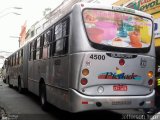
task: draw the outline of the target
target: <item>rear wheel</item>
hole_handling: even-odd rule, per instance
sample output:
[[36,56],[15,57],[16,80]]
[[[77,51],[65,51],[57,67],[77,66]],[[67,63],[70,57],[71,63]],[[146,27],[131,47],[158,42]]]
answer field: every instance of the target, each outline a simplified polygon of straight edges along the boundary
[[47,105],[46,94],[46,90],[45,83],[41,83],[40,88],[40,100],[41,106],[43,110],[47,110]]
[[8,84],[10,88],[14,87],[11,85],[9,77],[8,78]]
[[156,111],[156,108],[151,108],[153,109],[143,109],[143,112],[148,115],[154,115]]
[[22,79],[18,78],[18,89],[19,93],[22,93],[23,91],[21,84],[21,80]]

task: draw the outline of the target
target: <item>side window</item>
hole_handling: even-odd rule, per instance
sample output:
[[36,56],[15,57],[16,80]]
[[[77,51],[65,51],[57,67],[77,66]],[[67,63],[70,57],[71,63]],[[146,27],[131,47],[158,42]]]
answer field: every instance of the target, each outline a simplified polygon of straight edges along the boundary
[[52,41],[51,30],[49,30],[47,31],[47,35],[48,43],[50,43]]
[[44,36],[44,46],[46,46],[48,44],[47,33],[45,33]]
[[32,50],[32,41],[29,45],[29,60],[32,60],[33,59]]
[[37,44],[37,40],[34,40],[32,46],[32,48],[33,60],[37,59],[36,58],[36,50]]
[[68,53],[68,47],[69,33],[69,18],[67,19],[63,22],[63,35],[64,47],[64,51],[63,49],[64,54]]
[[57,55],[62,53],[63,51],[63,46],[62,33],[62,23],[58,23],[60,24],[56,25],[55,29],[55,33],[56,47],[55,52]]
[[19,64],[22,64],[23,62],[23,49],[21,49],[19,53]]
[[16,66],[16,60],[17,62],[16,58],[16,54],[15,52],[14,59],[14,66]]
[[15,57],[16,59],[16,55],[14,53],[13,58],[13,66],[15,66],[16,61]]
[[68,51],[68,45],[69,31],[69,19],[65,19],[65,20],[55,26],[55,37],[56,43],[55,48],[56,46],[55,50],[55,54],[57,55],[66,54]]
[[51,42],[52,44],[52,29],[49,29],[47,32],[47,38],[48,44],[47,42],[48,46],[48,57],[51,57],[52,51],[51,52],[52,46]]
[[8,62],[9,62],[9,66],[11,66],[11,57],[9,57]]
[[50,52],[50,43],[52,40],[51,31],[49,28],[49,31],[48,29],[44,35],[44,39],[43,52],[43,58],[45,59],[49,57],[50,55],[49,56]]
[[56,44],[55,39],[55,32],[54,28],[55,30],[54,25],[51,30],[51,36],[49,44],[50,46],[49,50],[49,54],[50,58],[52,56],[54,56],[55,50],[55,44],[56,46],[55,42]]
[[43,59],[49,58],[48,57],[48,46],[47,33],[44,34],[44,39],[43,52]]
[[11,66],[13,66],[13,54],[11,57]]
[[13,66],[13,54],[10,58],[11,62],[11,66]]
[[44,41],[43,37],[44,39],[43,34],[40,38],[40,57],[39,58],[41,59],[43,55],[43,49]]
[[12,55],[9,59],[9,62],[11,63],[9,63],[11,67],[12,65]]
[[17,63],[15,64],[19,65],[19,50],[16,54],[16,61]]
[[58,23],[60,24],[56,25],[55,30],[55,39],[57,40],[61,38],[62,38],[62,23]]
[[37,40],[36,53],[36,58],[37,60],[40,59],[40,37],[38,37]]
[[57,40],[56,43],[56,51],[55,49],[56,54],[62,54],[63,52],[63,40],[61,39],[59,40]]
[[23,62],[23,49],[21,49],[21,56],[20,54],[21,58],[21,65]]

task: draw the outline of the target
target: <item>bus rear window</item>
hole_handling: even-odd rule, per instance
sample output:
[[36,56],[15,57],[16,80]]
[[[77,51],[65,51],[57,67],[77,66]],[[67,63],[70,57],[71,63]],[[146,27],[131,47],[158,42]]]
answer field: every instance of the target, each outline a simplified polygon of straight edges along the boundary
[[97,10],[95,10],[87,9],[83,11],[83,17],[86,30],[89,40],[94,43],[99,44],[115,47],[126,48],[145,48],[149,47],[151,43],[152,33],[152,22],[151,20],[144,17],[134,15],[118,12],[111,11]]

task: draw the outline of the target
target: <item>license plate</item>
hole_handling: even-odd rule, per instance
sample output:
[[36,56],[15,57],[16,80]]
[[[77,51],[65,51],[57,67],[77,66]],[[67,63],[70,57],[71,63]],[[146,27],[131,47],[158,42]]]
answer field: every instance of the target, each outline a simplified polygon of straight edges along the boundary
[[132,102],[130,101],[125,101],[121,100],[123,101],[112,101],[112,105],[131,105]]
[[126,85],[114,85],[113,87],[113,91],[127,91],[128,90],[128,86]]

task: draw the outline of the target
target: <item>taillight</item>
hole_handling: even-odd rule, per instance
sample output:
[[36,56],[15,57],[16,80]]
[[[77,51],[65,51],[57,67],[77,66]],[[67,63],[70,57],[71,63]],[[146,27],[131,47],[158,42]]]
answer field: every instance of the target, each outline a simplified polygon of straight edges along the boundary
[[147,74],[149,78],[152,78],[153,76],[153,72],[151,71],[150,70]]
[[123,66],[125,64],[125,60],[124,59],[120,59],[119,61],[119,65]]
[[148,81],[148,85],[151,85],[149,86],[153,85],[153,79],[151,79]]
[[87,69],[83,69],[82,72],[83,75],[86,76],[89,74],[89,70]]
[[88,81],[86,78],[82,78],[81,80],[81,84],[84,85],[85,85],[89,82]]

